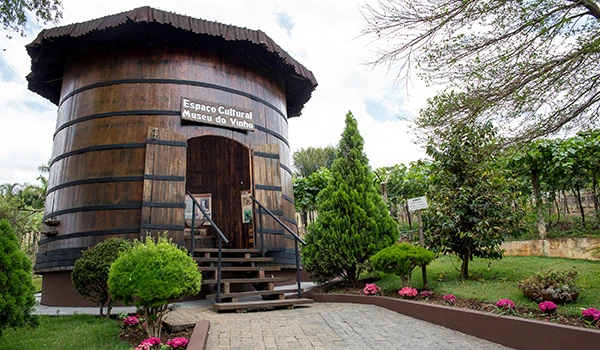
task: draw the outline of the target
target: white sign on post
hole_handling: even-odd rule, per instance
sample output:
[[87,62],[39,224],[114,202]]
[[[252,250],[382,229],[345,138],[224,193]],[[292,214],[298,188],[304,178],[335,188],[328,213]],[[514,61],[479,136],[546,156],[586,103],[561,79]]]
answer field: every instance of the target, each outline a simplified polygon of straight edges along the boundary
[[427,208],[428,207],[427,200],[425,196],[421,196],[423,197],[419,197],[408,199],[407,202],[409,210],[410,211],[414,211]]

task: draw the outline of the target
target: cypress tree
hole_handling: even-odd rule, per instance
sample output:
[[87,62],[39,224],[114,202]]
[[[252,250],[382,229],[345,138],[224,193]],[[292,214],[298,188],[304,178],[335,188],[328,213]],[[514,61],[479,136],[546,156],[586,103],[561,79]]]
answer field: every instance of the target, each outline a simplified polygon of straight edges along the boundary
[[388,210],[375,186],[374,176],[368,164],[368,159],[363,151],[364,142],[358,130],[357,122],[352,113],[348,112],[345,119],[346,126],[337,150],[336,158],[331,169],[332,177],[327,186],[318,196],[318,216],[316,222],[309,226],[306,238],[307,244],[303,249],[303,265],[319,283],[339,276],[355,285],[364,264],[375,253],[397,241],[398,233],[396,223],[390,216]]

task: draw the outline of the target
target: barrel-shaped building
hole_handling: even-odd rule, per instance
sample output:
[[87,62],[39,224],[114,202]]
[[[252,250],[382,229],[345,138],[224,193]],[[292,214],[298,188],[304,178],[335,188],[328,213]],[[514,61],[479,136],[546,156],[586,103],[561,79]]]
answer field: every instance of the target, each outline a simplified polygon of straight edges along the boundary
[[[144,7],[91,21],[45,30],[26,48],[32,60],[32,72],[28,75],[29,89],[58,105],[58,111],[44,215],[43,237],[40,241],[34,271],[44,275],[42,303],[50,305],[76,305],[82,302],[70,283],[70,271],[84,250],[109,237],[136,238],[165,231],[178,244],[188,247],[191,240],[186,212],[187,193],[191,193],[205,208],[230,241],[228,248],[243,249],[258,247],[258,233],[264,234],[264,249],[280,264],[293,263],[293,240],[269,217],[259,218],[243,200],[251,194],[289,227],[296,230],[287,118],[298,116],[317,84],[313,74],[294,59],[262,32],[202,20]],[[215,229],[210,225],[203,225],[193,244],[205,247],[214,246]],[[256,223],[260,218],[263,224],[259,229]]]

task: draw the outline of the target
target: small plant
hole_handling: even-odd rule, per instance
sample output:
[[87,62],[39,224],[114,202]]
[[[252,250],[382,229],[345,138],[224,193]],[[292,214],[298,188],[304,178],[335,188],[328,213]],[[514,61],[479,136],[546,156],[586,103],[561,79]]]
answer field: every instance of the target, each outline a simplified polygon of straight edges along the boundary
[[447,294],[443,296],[443,299],[448,303],[452,305],[456,302],[456,297],[452,294]]
[[374,284],[366,284],[363,290],[363,293],[366,295],[375,295],[380,293],[381,292],[381,288],[377,286],[377,285],[373,283]]
[[156,337],[149,337],[149,338],[142,341],[135,349],[136,350],[147,350],[156,349],[158,348],[154,346],[160,346],[161,342],[160,338]]
[[427,299],[433,294],[433,292],[429,291],[423,291],[419,294],[422,298]]
[[405,298],[413,298],[417,296],[418,294],[418,293],[417,289],[409,287],[405,287],[401,289],[398,292],[399,295]]
[[495,303],[497,311],[501,314],[505,314],[514,315],[516,314],[515,305],[513,301],[509,299],[501,299]]
[[538,304],[539,309],[544,313],[548,314],[552,314],[553,313],[557,310],[557,306],[554,302],[550,301],[545,301]]
[[181,349],[187,347],[188,343],[188,340],[185,338],[181,337],[179,338],[175,338],[171,340],[167,341],[167,343],[166,344],[174,349]]
[[576,284],[577,271],[573,270],[569,271],[556,271],[549,269],[548,271],[536,274],[525,279],[518,284],[524,296],[538,302],[546,300],[551,300],[555,302],[570,302],[574,300],[576,294],[580,291]]
[[137,307],[140,314],[145,320],[148,337],[160,337],[162,320],[167,313],[172,310],[168,303],[184,297],[197,294],[200,289],[201,276],[196,263],[186,251],[169,240],[163,234],[156,242],[151,237],[147,237],[145,243],[136,241],[133,248],[120,255],[118,259],[111,266],[108,282],[109,290],[114,299],[133,304]]
[[109,270],[112,263],[118,258],[119,254],[131,248],[132,246],[131,242],[120,238],[112,238],[99,243],[83,252],[82,257],[76,260],[71,276],[73,284],[78,293],[92,302],[99,304],[100,308],[99,312],[101,317],[104,315],[104,308],[107,308],[106,317],[109,317],[114,302],[110,296],[107,282],[109,277]]
[[134,316],[128,316],[123,319],[123,324],[126,326],[132,326],[140,324],[141,322],[140,318],[136,315]]
[[582,309],[582,315],[586,323],[590,325],[596,323],[599,319],[600,321],[600,310],[599,310],[595,308],[589,308],[587,309]]
[[405,287],[411,286],[411,279],[412,273],[416,267],[426,265],[435,259],[434,253],[426,249],[404,242],[405,243],[396,244],[383,249],[369,259],[375,269],[387,273],[396,275],[400,277]]

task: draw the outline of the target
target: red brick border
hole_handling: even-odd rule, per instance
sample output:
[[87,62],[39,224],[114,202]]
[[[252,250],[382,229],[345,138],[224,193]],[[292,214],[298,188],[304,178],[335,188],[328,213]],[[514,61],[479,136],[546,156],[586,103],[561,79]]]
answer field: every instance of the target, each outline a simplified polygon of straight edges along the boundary
[[496,343],[516,349],[536,349],[553,350],[576,349],[589,349],[596,348],[600,342],[600,331],[508,316],[504,316],[472,310],[451,307],[411,301],[388,297],[335,294],[326,294],[308,293],[307,297],[311,298],[316,302],[334,302],[376,305],[406,315]]
[[209,331],[210,327],[210,324],[208,320],[202,320],[197,322],[191,335],[187,350],[204,350],[206,346]]

